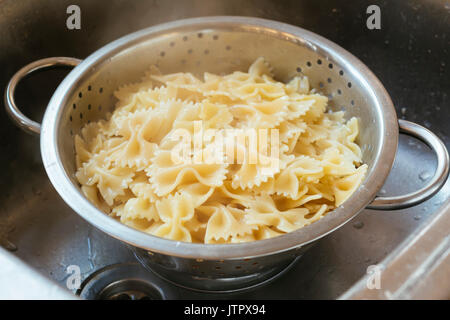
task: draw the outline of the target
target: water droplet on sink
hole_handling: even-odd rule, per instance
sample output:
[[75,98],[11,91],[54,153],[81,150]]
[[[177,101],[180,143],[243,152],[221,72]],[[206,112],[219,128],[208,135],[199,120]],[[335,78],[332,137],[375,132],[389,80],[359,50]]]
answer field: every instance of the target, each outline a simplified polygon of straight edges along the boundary
[[40,196],[42,193],[42,191],[41,190],[34,187],[32,187],[32,190],[33,194],[38,195],[36,196]]
[[10,241],[6,239],[3,239],[0,243],[0,245],[6,249],[7,250],[13,252],[18,250],[18,248],[15,244]]
[[353,226],[355,229],[362,229],[364,227],[364,223],[360,221],[358,221],[354,223]]
[[417,221],[421,219],[421,216],[420,215],[416,215],[414,218],[414,220],[416,220]]
[[429,179],[431,176],[431,174],[429,172],[425,171],[424,171],[419,174],[419,178],[421,181],[425,181]]
[[379,192],[380,195],[385,195],[387,193],[385,189],[380,189]]

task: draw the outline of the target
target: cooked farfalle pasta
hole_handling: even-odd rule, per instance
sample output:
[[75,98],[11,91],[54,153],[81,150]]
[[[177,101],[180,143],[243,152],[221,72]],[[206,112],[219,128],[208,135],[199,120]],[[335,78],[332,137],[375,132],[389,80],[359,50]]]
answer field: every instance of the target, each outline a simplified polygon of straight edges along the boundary
[[250,67],[248,72],[236,72],[221,76],[207,73],[200,79],[189,73],[161,74],[154,66],[139,83],[123,86],[114,93],[118,101],[115,111],[104,120],[87,124],[75,138],[77,178],[85,195],[96,207],[127,225],[153,235],[179,241],[216,244],[244,242],[271,238],[296,230],[316,221],[346,201],[361,183],[368,167],[362,163],[362,153],[355,141],[359,132],[358,121],[355,117],[345,121],[343,112],[327,112],[328,98],[311,90],[306,76],[296,76],[286,84],[275,80],[270,65],[260,57]]

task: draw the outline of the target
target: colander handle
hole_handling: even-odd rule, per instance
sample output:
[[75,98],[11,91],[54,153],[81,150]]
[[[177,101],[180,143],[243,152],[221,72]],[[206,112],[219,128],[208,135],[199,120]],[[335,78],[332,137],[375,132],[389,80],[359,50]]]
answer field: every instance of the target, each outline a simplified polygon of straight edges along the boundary
[[14,94],[17,84],[26,76],[38,70],[61,66],[75,67],[82,61],[78,59],[69,57],[51,57],[35,61],[23,67],[18,71],[14,75],[10,80],[5,90],[4,101],[6,110],[11,118],[17,125],[19,127],[25,131],[32,134],[40,134],[40,124],[37,122],[30,119],[22,113],[15,103]]
[[380,210],[387,210],[408,208],[423,202],[431,197],[439,191],[446,181],[449,173],[449,154],[444,144],[436,135],[426,128],[415,123],[404,120],[399,120],[399,124],[400,132],[414,137],[422,141],[430,147],[435,153],[437,157],[437,166],[434,175],[427,185],[416,191],[404,195],[389,197],[376,197],[373,202],[366,208]]

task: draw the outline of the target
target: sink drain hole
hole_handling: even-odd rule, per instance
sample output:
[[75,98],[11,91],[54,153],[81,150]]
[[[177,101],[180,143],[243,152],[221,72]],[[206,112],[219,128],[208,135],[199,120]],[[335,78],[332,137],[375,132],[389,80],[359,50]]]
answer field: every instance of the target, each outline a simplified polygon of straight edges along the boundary
[[98,295],[97,299],[104,300],[160,300],[163,298],[158,291],[154,287],[143,281],[134,279],[122,279],[114,282],[106,286]]
[[83,299],[90,300],[155,300],[176,299],[177,295],[172,286],[162,280],[158,277],[151,273],[136,262],[137,263],[125,263],[106,266],[94,272],[85,279],[76,293]]

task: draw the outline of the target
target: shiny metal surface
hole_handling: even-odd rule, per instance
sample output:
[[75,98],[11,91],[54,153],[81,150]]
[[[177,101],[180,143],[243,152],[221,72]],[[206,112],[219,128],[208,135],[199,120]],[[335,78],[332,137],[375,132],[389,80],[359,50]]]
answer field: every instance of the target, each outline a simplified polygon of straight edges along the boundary
[[438,192],[448,178],[449,172],[449,154],[443,142],[434,134],[429,130],[417,124],[404,120],[399,120],[400,133],[404,133],[421,140],[429,146],[437,156],[437,167],[433,176],[431,177],[426,185],[420,189],[405,195],[391,197],[377,196],[366,208],[380,210],[389,210],[407,208],[419,204],[428,199]]
[[[34,60],[50,56],[73,56],[83,58],[103,45],[125,34],[166,21],[194,16],[231,14],[250,15],[283,21],[306,28],[333,40],[354,54],[372,69],[388,90],[395,104],[398,117],[420,123],[433,131],[450,146],[448,127],[449,84],[447,74],[450,63],[446,38],[449,29],[444,4],[440,1],[381,2],[383,25],[382,31],[372,31],[365,28],[365,8],[374,1],[347,2],[337,1],[321,1],[320,5],[301,0],[282,3],[275,1],[242,2],[238,1],[152,1],[78,1],[82,10],[82,30],[69,31],[65,28],[66,8],[71,1],[0,1],[0,62],[3,71],[0,75],[0,84],[3,89],[10,78],[20,67]],[[3,169],[0,173],[4,188],[0,196],[3,205],[0,209],[0,236],[3,240],[3,245],[28,264],[56,282],[64,285],[67,276],[66,267],[71,264],[77,264],[81,267],[83,279],[105,265],[136,260],[126,246],[93,227],[78,216],[60,199],[46,176],[39,153],[39,140],[16,129],[4,113],[0,128],[3,137],[9,137],[1,142]],[[415,207],[394,212],[365,210],[349,223],[316,242],[315,246],[308,250],[294,268],[274,282],[250,292],[226,296],[251,299],[334,299],[351,287],[366,271],[367,266],[379,263],[414,231],[427,223],[429,217],[439,213],[450,192],[448,181],[437,195]],[[422,144],[402,136],[393,170],[388,180],[380,190],[379,195],[407,193],[423,187],[435,169],[433,154]],[[62,72],[50,71],[44,74],[31,77],[18,87],[18,103],[31,118],[38,121],[55,88],[65,76]],[[185,298],[214,298],[215,296],[194,293],[174,287]]]
[[77,293],[82,299],[95,300],[119,300],[121,295],[127,295],[121,299],[134,300],[142,300],[148,298],[148,300],[175,299],[180,298],[173,286],[165,282],[158,277],[144,269],[138,262],[132,263],[128,262],[124,263],[110,265],[91,274],[84,282]]
[[51,58],[47,58],[32,62],[19,70],[10,80],[5,90],[4,99],[5,106],[8,113],[18,126],[27,132],[34,134],[40,134],[40,124],[30,119],[22,113],[15,103],[14,94],[17,85],[22,79],[31,73],[44,69],[59,66],[67,66],[74,67],[82,61],[74,58],[62,57],[55,57]]
[[[370,70],[348,52],[327,40],[306,30],[274,21],[242,17],[208,17],[177,21],[145,29],[117,40],[92,54],[68,75],[60,85],[51,99],[43,120],[41,136],[41,151],[45,168],[54,186],[66,202],[84,218],[98,228],[115,237],[144,250],[137,251],[141,262],[149,262],[155,272],[169,278],[168,273],[177,272],[176,279],[181,285],[200,290],[227,291],[254,285],[257,279],[265,281],[281,271],[303,252],[302,247],[336,229],[360,212],[374,197],[384,182],[392,165],[397,144],[398,128],[395,122],[394,108],[386,91]],[[363,153],[363,161],[369,165],[368,174],[362,184],[346,203],[327,215],[318,222],[291,233],[268,240],[241,244],[219,245],[207,245],[178,242],[152,236],[132,229],[105,215],[85,199],[74,177],[74,158],[73,137],[87,121],[96,120],[113,108],[113,91],[120,85],[138,80],[144,70],[155,64],[165,73],[181,71],[221,73],[245,69],[259,56],[263,56],[273,65],[276,78],[286,80],[300,72],[308,76],[313,87],[318,87],[331,98],[331,108],[335,110],[344,103],[352,104],[345,115],[360,117],[362,130],[359,138]],[[448,158],[440,156],[438,164],[442,175],[442,167],[448,169]],[[432,186],[436,192],[444,181],[441,176]],[[428,141],[434,148],[438,142]],[[347,90],[340,89],[347,84]],[[433,136],[420,136],[425,139]],[[324,85],[326,79],[332,79]],[[422,195],[418,191],[414,196]],[[176,50],[168,49],[175,46]]]
[[149,271],[157,275],[168,282],[186,289],[206,293],[235,293],[241,291],[248,291],[265,286],[281,277],[292,269],[301,258],[304,252],[314,244],[308,244],[288,253],[284,252],[269,256],[275,263],[265,263],[265,260],[260,258],[224,260],[225,259],[211,260],[195,259],[195,261],[169,256],[155,252],[151,252],[135,247],[132,248],[138,261]]
[[[178,273],[177,280],[181,285],[200,290],[214,290],[227,291],[247,286],[249,278],[258,278],[262,281],[283,270],[301,251],[301,247],[331,232],[359,213],[375,196],[387,176],[392,165],[397,144],[398,128],[392,102],[380,82],[361,62],[340,47],[317,35],[302,29],[273,21],[242,17],[208,17],[177,21],[149,28],[124,37],[98,50],[87,58],[64,79],[49,102],[42,124],[41,139],[41,152],[46,170],[52,183],[65,201],[80,215],[99,229],[127,243],[146,250],[147,258],[140,261],[152,261],[153,268],[158,274]],[[363,152],[363,161],[369,165],[367,177],[358,189],[346,203],[315,223],[285,235],[267,240],[239,244],[209,245],[179,242],[151,236],[126,226],[106,215],[93,206],[82,194],[74,176],[74,160],[73,135],[78,133],[83,124],[90,120],[96,120],[113,107],[113,91],[120,85],[135,81],[153,64],[157,64],[162,73],[189,71],[196,73],[208,72],[219,73],[245,69],[259,56],[263,56],[273,65],[277,79],[287,80],[298,72],[299,65],[303,67],[313,87],[323,87],[319,84],[327,78],[334,78],[331,84],[324,86],[324,93],[333,96],[331,106],[335,108],[351,100],[356,101],[354,106],[348,110],[347,116],[359,116],[363,129],[359,137]],[[354,83],[343,95],[338,87],[350,82]],[[172,42],[177,50],[169,50]]]
[[437,213],[428,218],[426,223],[416,230],[378,266],[381,270],[379,290],[370,290],[367,286],[370,275],[365,276],[353,286],[351,290],[342,295],[340,299],[371,299],[408,300],[415,299],[426,300],[435,299],[448,300],[450,296],[450,288],[440,283],[449,283],[450,279],[450,202]]

